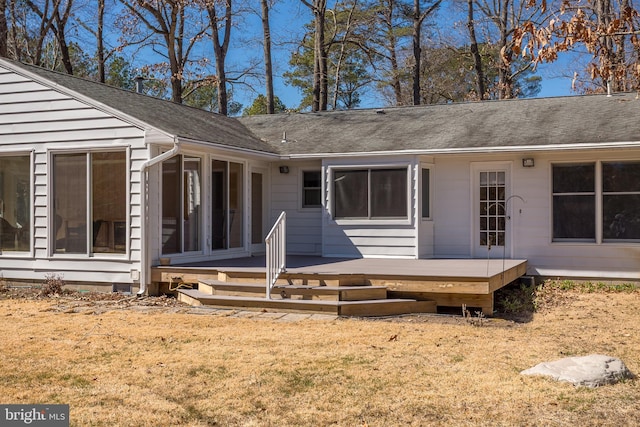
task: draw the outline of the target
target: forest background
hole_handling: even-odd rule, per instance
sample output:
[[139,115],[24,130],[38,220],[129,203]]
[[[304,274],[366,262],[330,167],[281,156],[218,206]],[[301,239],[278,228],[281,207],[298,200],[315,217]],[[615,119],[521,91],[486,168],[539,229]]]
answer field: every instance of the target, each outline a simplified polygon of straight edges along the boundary
[[638,31],[640,20],[632,0],[202,0],[0,0],[0,56],[107,83],[124,89],[135,90],[137,76],[141,92],[227,115],[428,104],[617,91],[637,90],[640,72]]

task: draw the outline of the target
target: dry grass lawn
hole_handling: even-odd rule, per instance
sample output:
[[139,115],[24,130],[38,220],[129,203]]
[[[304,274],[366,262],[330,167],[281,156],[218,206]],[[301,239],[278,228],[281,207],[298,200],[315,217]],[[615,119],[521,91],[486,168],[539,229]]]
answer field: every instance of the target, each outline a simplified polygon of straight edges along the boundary
[[635,374],[640,373],[640,292],[557,290],[547,295],[530,321],[522,324],[493,318],[478,328],[457,317],[414,316],[380,320],[351,319],[283,321],[260,317],[235,316],[233,311],[205,311],[198,315],[190,308],[125,307],[94,304],[76,306],[72,299],[0,299],[2,338],[0,353],[0,403],[69,403],[72,425],[119,426],[454,426],[637,426],[640,412],[640,380],[634,380],[596,389],[578,388],[539,377],[523,377],[518,372],[541,362],[574,355],[600,353],[620,357]]

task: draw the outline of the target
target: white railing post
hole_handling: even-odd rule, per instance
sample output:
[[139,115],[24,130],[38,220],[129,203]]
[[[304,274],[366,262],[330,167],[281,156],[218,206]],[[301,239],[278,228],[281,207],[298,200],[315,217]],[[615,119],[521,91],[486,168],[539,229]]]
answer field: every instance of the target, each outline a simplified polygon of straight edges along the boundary
[[271,300],[271,291],[281,273],[286,271],[286,213],[283,211],[268,234],[265,239],[266,251],[266,298]]

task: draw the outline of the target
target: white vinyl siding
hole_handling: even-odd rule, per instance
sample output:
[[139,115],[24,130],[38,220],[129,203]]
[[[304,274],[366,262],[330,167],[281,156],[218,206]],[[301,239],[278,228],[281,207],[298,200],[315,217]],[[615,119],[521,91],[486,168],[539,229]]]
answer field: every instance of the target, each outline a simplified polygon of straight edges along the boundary
[[[65,281],[88,281],[98,283],[132,283],[131,270],[141,268],[137,262],[140,258],[140,175],[136,169],[129,170],[132,164],[138,164],[148,157],[144,131],[114,116],[6,69],[0,68],[0,151],[4,153],[19,152],[31,152],[33,161],[33,201],[32,234],[33,250],[26,256],[17,257],[4,254],[0,256],[4,264],[3,273],[5,278],[42,280],[45,273],[54,270],[63,276]],[[49,168],[50,152],[83,153],[95,150],[120,150],[128,153],[127,199],[131,226],[128,234],[130,253],[123,255],[96,257],[51,257],[53,221],[50,206],[52,206]]]

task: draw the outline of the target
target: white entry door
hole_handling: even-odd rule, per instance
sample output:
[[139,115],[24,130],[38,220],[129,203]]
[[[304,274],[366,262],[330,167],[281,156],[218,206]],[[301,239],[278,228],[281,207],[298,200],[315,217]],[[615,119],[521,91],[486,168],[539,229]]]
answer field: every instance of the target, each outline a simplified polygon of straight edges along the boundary
[[474,184],[473,195],[473,246],[474,258],[511,258],[510,243],[510,229],[509,220],[510,216],[508,202],[509,192],[510,164],[488,164],[484,165],[478,164],[473,167]]

